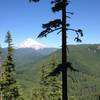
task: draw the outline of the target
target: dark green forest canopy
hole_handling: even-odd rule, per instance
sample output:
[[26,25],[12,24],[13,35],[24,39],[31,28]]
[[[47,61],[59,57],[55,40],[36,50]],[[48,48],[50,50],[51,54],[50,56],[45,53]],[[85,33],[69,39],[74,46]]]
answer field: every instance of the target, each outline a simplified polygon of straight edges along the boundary
[[[74,68],[79,69],[80,72],[71,72],[69,69],[69,74],[68,78],[69,82],[69,95],[73,97],[73,96],[78,100],[83,100],[81,99],[90,100],[94,97],[94,99],[92,100],[96,100],[94,95],[97,95],[96,98],[100,92],[100,84],[99,86],[100,80],[100,61],[99,62],[100,56],[100,45],[98,44],[91,45],[90,44],[86,45],[76,45],[78,46],[70,45],[68,50],[72,52],[69,52],[69,60],[74,63],[72,64]],[[57,51],[47,56],[42,57],[44,58],[39,58],[39,63],[37,58],[34,64],[33,61],[30,59],[32,59],[35,57],[32,58],[30,54],[29,57],[27,57],[25,62],[20,62],[19,58],[20,58],[21,55],[15,55],[16,62],[15,62],[17,73],[17,78],[21,85],[23,89],[23,95],[25,99],[26,100],[30,98],[32,93],[31,89],[39,85],[40,78],[41,74],[40,75],[42,65],[47,65],[47,68],[51,66],[48,66],[50,63],[52,56],[55,55],[56,62],[57,64],[61,63],[61,50],[57,50]],[[32,62],[27,63],[29,62],[26,63],[27,60]],[[20,51],[16,52],[19,53]],[[30,95],[27,94],[31,93],[30,94]],[[26,64],[26,68],[25,66]],[[90,94],[87,94],[88,93]]]

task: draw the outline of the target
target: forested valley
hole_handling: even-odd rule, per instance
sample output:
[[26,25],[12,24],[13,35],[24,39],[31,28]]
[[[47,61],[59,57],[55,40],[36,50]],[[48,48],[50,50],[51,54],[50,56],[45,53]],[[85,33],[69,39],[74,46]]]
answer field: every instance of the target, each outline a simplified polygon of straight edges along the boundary
[[[16,46],[17,42],[20,40],[20,36],[16,38],[16,31],[15,33],[11,31],[10,30],[14,30],[14,28],[6,31],[6,34],[3,33],[3,36],[5,36],[4,42],[1,41],[0,52],[0,100],[100,100],[100,42],[98,43],[88,43],[87,41],[89,41],[89,37],[87,39],[86,42],[82,43],[85,39],[84,34],[86,37],[86,35],[90,36],[91,37],[91,35],[85,34],[87,27],[83,27],[81,29],[82,24],[85,26],[85,21],[80,17],[75,21],[71,20],[72,16],[74,16],[74,12],[72,12],[68,9],[71,7],[71,9],[77,9],[70,5],[72,0],[54,0],[48,1],[50,4],[50,6],[46,6],[48,5],[41,3],[44,1],[40,0],[28,0],[28,3],[30,3],[30,6],[33,5],[35,10],[34,10],[33,14],[38,16],[37,18],[33,17],[35,23],[33,28],[35,31],[31,34],[33,35],[29,38],[26,36],[30,35],[28,34],[25,36],[24,32],[21,36],[22,39],[22,37],[27,37],[28,38],[24,41]],[[17,30],[17,28],[20,27],[20,31],[27,31],[31,32],[29,28],[30,26],[32,30],[32,26],[28,24],[31,23],[30,19],[24,19],[25,16],[23,17],[24,21],[23,22],[28,25],[26,29],[24,26],[22,26],[18,25],[15,29]],[[43,14],[49,11],[44,12],[50,7],[51,11],[54,15],[50,14],[54,17],[50,17],[47,13],[46,15]],[[35,9],[39,9],[40,5],[48,7],[48,8],[43,11],[42,10],[44,9],[40,9],[41,11]],[[37,27],[38,23],[40,23],[40,18],[42,23],[43,20],[42,27],[42,29],[38,28]],[[55,47],[50,45],[50,43],[56,45],[60,40],[60,46]],[[15,19],[17,23],[12,25],[17,26],[18,22],[17,21],[17,16],[10,19]],[[45,43],[38,42],[38,39],[42,41],[43,41],[44,39]],[[24,11],[23,14],[21,12],[18,16],[22,15],[27,12]],[[84,22],[80,24],[79,25],[80,19],[84,21]],[[81,11],[77,8],[82,16],[84,16]],[[95,28],[91,28],[92,32]],[[37,30],[40,34],[36,34]],[[37,40],[34,39],[33,36],[36,37]],[[95,36],[91,38],[93,39],[94,41]],[[79,6],[77,6],[81,8],[84,13],[83,9]],[[14,12],[11,7],[11,12],[12,10],[14,14]],[[47,16],[48,20],[44,17]],[[21,20],[20,19],[20,24],[22,24]],[[17,10],[17,8],[16,7],[15,14]],[[28,23],[24,22],[28,20]],[[73,22],[77,22],[74,25]],[[44,22],[46,19],[47,23]],[[59,39],[55,40],[57,39],[59,35]],[[41,14],[41,16],[38,15]],[[50,38],[50,40],[47,39]],[[36,18],[36,23],[35,21]],[[44,44],[46,43],[47,45]]]

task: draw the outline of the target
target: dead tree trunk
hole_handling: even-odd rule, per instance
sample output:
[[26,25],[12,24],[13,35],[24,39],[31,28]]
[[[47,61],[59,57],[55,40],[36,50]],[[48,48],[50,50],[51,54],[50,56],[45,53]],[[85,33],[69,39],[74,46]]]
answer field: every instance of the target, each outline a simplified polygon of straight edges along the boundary
[[63,69],[62,74],[62,100],[68,100],[67,87],[67,65],[66,67],[67,57],[66,44],[66,40],[67,42],[66,37],[66,4],[67,0],[63,0],[64,6],[63,4],[62,13],[62,65]]

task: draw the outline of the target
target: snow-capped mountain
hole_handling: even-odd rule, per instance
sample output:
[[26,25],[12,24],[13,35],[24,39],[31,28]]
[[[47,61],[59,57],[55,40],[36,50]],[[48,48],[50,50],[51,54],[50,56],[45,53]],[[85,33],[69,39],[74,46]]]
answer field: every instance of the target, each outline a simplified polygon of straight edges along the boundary
[[49,48],[49,47],[43,44],[36,41],[31,38],[29,38],[27,39],[18,45],[17,48],[32,48],[36,50],[40,49]]

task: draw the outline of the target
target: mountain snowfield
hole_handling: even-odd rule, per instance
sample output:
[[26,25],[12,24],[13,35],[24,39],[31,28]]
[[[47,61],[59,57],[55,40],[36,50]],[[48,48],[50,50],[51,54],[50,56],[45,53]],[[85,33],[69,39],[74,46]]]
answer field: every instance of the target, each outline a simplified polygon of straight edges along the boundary
[[47,48],[53,48],[51,47],[50,47],[44,44],[40,43],[37,41],[31,38],[27,38],[27,39],[18,45],[17,44],[17,48],[32,48],[36,50]]

